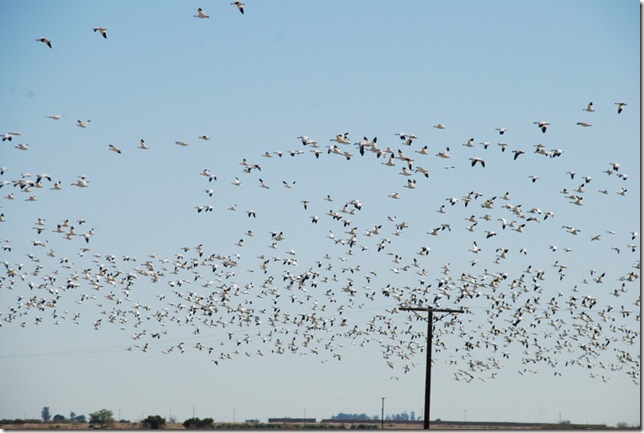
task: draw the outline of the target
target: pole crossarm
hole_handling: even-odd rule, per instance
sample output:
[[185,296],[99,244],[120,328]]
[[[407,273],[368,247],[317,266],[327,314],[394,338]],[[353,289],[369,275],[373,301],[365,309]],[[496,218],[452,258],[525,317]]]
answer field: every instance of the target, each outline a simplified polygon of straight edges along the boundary
[[401,311],[419,311],[430,312],[428,311],[434,312],[457,313],[465,313],[465,310],[461,309],[455,310],[457,309],[439,309],[431,307],[399,307],[398,310]]

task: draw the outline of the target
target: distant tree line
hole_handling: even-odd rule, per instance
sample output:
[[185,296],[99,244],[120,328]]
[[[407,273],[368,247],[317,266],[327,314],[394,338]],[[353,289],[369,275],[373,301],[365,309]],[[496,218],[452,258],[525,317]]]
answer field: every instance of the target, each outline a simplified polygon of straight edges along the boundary
[[46,406],[41,409],[41,417],[43,422],[46,423],[52,421],[58,423],[63,423],[67,422],[72,423],[83,423],[87,422],[85,415],[77,415],[71,410],[69,417],[65,417],[65,416],[61,414],[57,414],[52,417],[50,411],[50,407]]
[[[381,420],[380,415],[369,416],[365,413],[358,414],[356,413],[342,413],[342,412],[335,415],[330,418],[336,420]],[[409,413],[405,412],[395,414],[390,414],[385,416],[385,420],[390,421],[413,421],[417,420],[414,410]]]

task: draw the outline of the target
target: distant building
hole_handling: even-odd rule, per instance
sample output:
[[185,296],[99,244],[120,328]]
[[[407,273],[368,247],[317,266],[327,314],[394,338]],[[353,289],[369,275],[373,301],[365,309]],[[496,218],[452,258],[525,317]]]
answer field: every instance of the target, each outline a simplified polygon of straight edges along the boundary
[[268,419],[268,423],[316,423],[316,419],[314,418],[291,418],[288,417],[284,418],[270,418]]

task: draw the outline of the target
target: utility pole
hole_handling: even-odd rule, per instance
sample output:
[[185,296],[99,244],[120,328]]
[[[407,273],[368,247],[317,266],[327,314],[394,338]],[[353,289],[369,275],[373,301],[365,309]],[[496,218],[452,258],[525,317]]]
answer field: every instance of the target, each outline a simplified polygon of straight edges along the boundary
[[426,360],[426,373],[425,396],[424,419],[424,424],[423,428],[427,430],[430,428],[430,402],[431,380],[431,367],[432,345],[433,323],[433,313],[435,312],[457,314],[464,313],[464,310],[442,309],[438,309],[431,307],[400,307],[399,311],[420,311],[428,313],[427,324],[427,337]]
[[385,397],[382,397],[381,415],[381,429],[384,429],[384,405]]

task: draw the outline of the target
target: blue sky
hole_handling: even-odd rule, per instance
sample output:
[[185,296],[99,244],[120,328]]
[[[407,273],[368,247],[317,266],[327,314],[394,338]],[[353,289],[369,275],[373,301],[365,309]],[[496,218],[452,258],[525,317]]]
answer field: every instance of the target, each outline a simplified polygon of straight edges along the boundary
[[[425,322],[394,309],[406,302],[469,310],[452,324],[436,323],[431,419],[544,422],[640,423],[639,363],[639,260],[640,202],[640,3],[632,1],[444,2],[403,1],[247,2],[243,16],[230,2],[26,2],[0,1],[0,50],[7,60],[0,76],[1,133],[21,132],[1,144],[1,234],[6,272],[0,283],[3,384],[0,394],[0,418],[38,418],[43,405],[63,415],[108,409],[128,420],[158,414],[183,420],[193,415],[224,421],[285,416],[327,418],[340,412],[379,415],[382,396],[386,398],[386,413],[423,412]],[[347,131],[352,144],[376,137],[378,147],[413,157],[412,176],[401,175],[404,160],[385,166],[388,156],[329,141]],[[27,193],[15,184],[44,174],[52,176]],[[319,159],[296,137],[304,135],[319,142]],[[217,310],[211,317],[197,311],[210,295]],[[54,230],[67,219],[76,231],[69,239]],[[326,151],[333,144],[353,154],[350,160]],[[546,151],[563,150],[559,158],[534,153],[540,143]],[[500,217],[523,227],[523,232],[502,227]],[[82,174],[90,180],[87,188],[72,186]],[[395,133],[418,136],[407,146]],[[476,156],[485,159],[485,167],[469,165]],[[244,173],[243,160],[261,167]],[[582,207],[572,204],[571,194],[584,198]],[[415,171],[418,166],[430,170],[428,179]],[[211,18],[194,18],[200,6]],[[545,134],[533,122],[550,122]],[[107,27],[106,40],[92,28]],[[196,212],[199,206],[213,206],[212,212]],[[449,147],[450,160],[436,156]],[[35,39],[49,37],[52,49]],[[87,128],[76,127],[77,120],[90,121]],[[204,168],[218,177],[209,183]],[[616,102],[628,103],[618,115]],[[427,233],[450,224],[436,236]],[[595,112],[583,111],[592,100]],[[581,230],[572,236],[564,226]],[[149,149],[137,149],[142,138]]]

